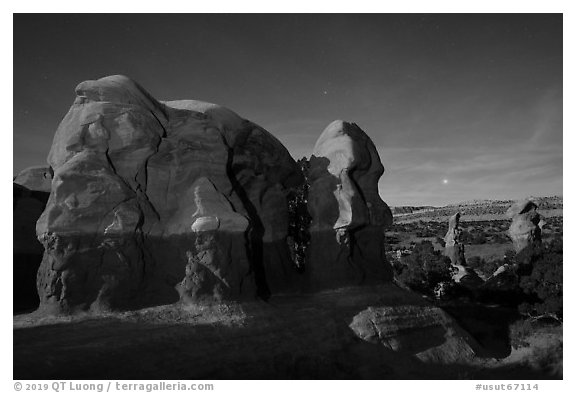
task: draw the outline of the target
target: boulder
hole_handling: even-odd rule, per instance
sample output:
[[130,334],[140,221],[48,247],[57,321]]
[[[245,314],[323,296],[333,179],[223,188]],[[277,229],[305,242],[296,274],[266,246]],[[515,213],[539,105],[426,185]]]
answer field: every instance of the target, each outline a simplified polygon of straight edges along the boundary
[[[426,304],[421,305],[410,305],[370,307],[355,315],[349,326],[358,338],[368,342],[381,345],[401,356],[402,355],[410,355],[424,362],[432,362],[438,364],[448,364],[465,359],[469,360],[474,358],[478,349],[478,345],[474,338],[467,333],[445,312],[439,308]],[[410,297],[405,293],[406,298]]]
[[313,290],[351,285],[380,283],[392,280],[393,273],[385,258],[384,247],[384,228],[393,223],[390,209],[381,199],[378,192],[378,181],[384,170],[375,146],[368,136],[355,124],[337,120],[330,124],[323,132],[317,141],[310,161],[308,207],[312,220],[310,231],[311,240],[306,265],[307,290]]
[[[221,106],[191,100],[159,102],[135,82],[124,76],[111,76],[78,84],[74,103],[56,131],[48,162],[54,172],[48,204],[36,226],[37,235],[46,248],[37,283],[43,310],[56,313],[86,310],[126,309],[176,302],[185,295],[193,299],[208,292],[214,293],[214,301],[241,296],[268,298],[271,288],[279,290],[289,282],[294,270],[286,240],[288,227],[287,192],[303,181],[299,168],[281,143],[264,129]],[[202,282],[199,289],[188,283],[201,264],[208,267],[206,276],[225,277],[229,290],[214,289],[219,285]],[[207,250],[210,257],[198,258]],[[184,281],[186,290],[178,292]],[[216,252],[221,243],[227,245]],[[245,294],[251,288],[251,296]]]
[[506,216],[512,220],[508,233],[513,242],[514,248],[517,253],[527,247],[528,245],[541,242],[541,228],[543,225],[543,221],[540,215],[537,211],[538,207],[535,203],[529,200],[522,200],[512,205],[506,212]]

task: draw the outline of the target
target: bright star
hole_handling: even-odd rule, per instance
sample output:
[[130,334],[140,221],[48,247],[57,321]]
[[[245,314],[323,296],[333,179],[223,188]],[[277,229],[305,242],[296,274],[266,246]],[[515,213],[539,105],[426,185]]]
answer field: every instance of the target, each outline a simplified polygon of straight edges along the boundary
[[448,179],[443,179],[442,183],[443,181],[443,184],[448,184]]

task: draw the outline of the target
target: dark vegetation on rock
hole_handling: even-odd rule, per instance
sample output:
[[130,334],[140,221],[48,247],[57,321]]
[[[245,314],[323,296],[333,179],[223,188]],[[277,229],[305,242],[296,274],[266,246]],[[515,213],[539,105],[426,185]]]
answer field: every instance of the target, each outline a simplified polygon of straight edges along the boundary
[[309,160],[303,156],[297,163],[302,173],[304,181],[301,185],[291,190],[288,200],[288,220],[289,224],[287,240],[291,251],[291,257],[299,271],[304,271],[306,263],[307,252],[310,242],[310,227],[312,219],[308,211],[308,196],[310,187],[308,177],[310,166]]
[[452,283],[453,268],[450,259],[442,254],[440,251],[435,251],[431,242],[426,241],[417,244],[411,254],[401,259],[401,262],[394,264],[395,269],[398,279],[415,291],[434,297],[434,293],[438,286],[443,283]]
[[563,319],[563,243],[561,239],[556,239],[546,244],[535,244],[521,251],[516,257],[517,262],[521,268],[519,271],[520,278],[519,285],[528,299],[520,305],[520,311],[525,314],[538,317],[547,316],[551,316],[559,319]]

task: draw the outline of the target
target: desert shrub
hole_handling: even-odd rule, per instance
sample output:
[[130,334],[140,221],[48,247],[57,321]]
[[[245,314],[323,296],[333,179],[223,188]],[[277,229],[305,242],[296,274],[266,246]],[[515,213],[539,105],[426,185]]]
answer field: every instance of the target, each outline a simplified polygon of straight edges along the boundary
[[448,229],[448,228],[447,224],[441,223],[440,222],[436,228],[436,236],[442,238],[444,237]]
[[523,348],[529,348],[535,343],[531,338],[544,334],[546,335],[546,345],[534,347],[530,355],[527,359],[532,369],[542,371],[551,376],[562,377],[562,356],[563,352],[562,335],[562,326],[556,321],[543,323],[542,320],[537,320],[533,318],[522,318],[509,325],[509,336],[511,346],[516,349]]
[[486,260],[478,256],[474,256],[467,259],[467,265],[471,268],[485,277],[489,277],[493,275],[496,270],[501,266],[509,262],[504,259],[498,259]]
[[401,274],[405,267],[405,266],[398,258],[394,257],[395,258],[389,258],[388,261],[392,266],[394,272],[397,277]]
[[525,299],[525,295],[519,287],[519,280],[514,268],[515,267],[511,267],[502,273],[496,276],[489,277],[481,287],[477,297],[479,301],[491,304],[497,304],[502,306],[517,307]]
[[460,241],[465,244],[471,244],[473,237],[473,235],[469,232],[467,230],[463,230],[460,235]]
[[512,347],[516,349],[529,346],[527,338],[534,334],[534,328],[532,320],[528,319],[521,318],[513,323],[509,327],[509,331],[510,343]]
[[562,319],[563,309],[563,247],[562,240],[555,239],[546,245],[538,244],[527,247],[516,256],[520,280],[519,284],[527,298],[525,302],[519,306],[519,312],[533,316],[551,315]]
[[534,351],[534,358],[531,359],[531,363],[533,369],[540,370],[544,372],[548,376],[555,379],[563,379],[563,343],[561,338],[561,334],[557,334],[555,340],[543,348]]
[[509,240],[506,235],[499,233],[494,233],[492,236],[492,242],[498,244],[505,244],[509,242]]
[[483,265],[484,261],[484,259],[478,256],[473,256],[468,258],[467,259],[467,265],[472,268],[476,269]]
[[510,250],[505,251],[504,258],[504,260],[507,262],[505,263],[511,264],[515,263],[516,258],[516,254],[515,251],[510,249]]
[[480,232],[475,234],[474,234],[471,242],[473,243],[471,244],[485,244],[487,240],[485,235],[484,232]]
[[451,282],[452,270],[450,259],[442,255],[440,251],[435,251],[432,242],[428,241],[424,241],[415,245],[411,254],[403,257],[401,261],[402,265],[398,279],[411,288],[422,293],[432,295],[439,284],[443,282]]
[[424,238],[435,237],[436,233],[432,231],[427,228],[425,228],[415,233],[416,237],[420,238]]

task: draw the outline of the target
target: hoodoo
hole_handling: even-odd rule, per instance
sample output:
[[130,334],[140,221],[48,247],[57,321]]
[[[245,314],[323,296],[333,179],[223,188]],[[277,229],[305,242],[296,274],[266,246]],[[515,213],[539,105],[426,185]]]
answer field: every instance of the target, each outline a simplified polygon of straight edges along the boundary
[[384,250],[384,228],[392,224],[392,215],[388,206],[380,197],[378,191],[378,181],[384,172],[377,150],[370,138],[355,124],[338,120],[331,123],[323,132],[316,143],[310,162],[309,179],[310,185],[308,207],[312,220],[310,229],[311,239],[306,278],[309,289],[332,288],[350,285],[381,283],[392,280],[393,274],[390,265],[386,262]]
[[541,227],[544,223],[540,215],[537,211],[538,207],[535,203],[529,200],[522,200],[512,205],[506,212],[507,217],[511,218],[512,220],[508,233],[513,242],[516,252],[520,251],[531,244],[541,242]]
[[460,213],[458,212],[449,218],[449,227],[444,239],[445,243],[445,250],[444,254],[449,257],[451,261],[454,266],[465,265],[464,245],[461,241],[461,230],[459,226]]
[[454,269],[453,278],[455,282],[474,287],[479,285],[483,282],[478,276],[474,270],[466,266],[465,252],[464,245],[461,238],[462,231],[460,227],[460,221],[461,213],[457,212],[449,218],[449,227],[445,237],[445,246],[444,255],[450,258],[451,263]]

